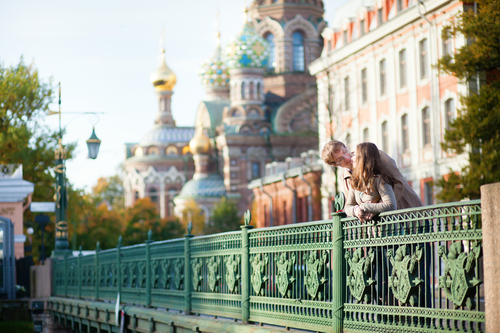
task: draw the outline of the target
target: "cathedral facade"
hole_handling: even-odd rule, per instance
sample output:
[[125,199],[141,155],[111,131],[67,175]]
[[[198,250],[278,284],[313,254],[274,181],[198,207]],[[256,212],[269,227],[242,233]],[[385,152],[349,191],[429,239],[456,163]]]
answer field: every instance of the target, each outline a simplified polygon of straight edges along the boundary
[[179,215],[188,201],[193,200],[204,210],[207,219],[214,204],[224,196],[237,203],[240,213],[251,207],[255,196],[248,186],[250,182],[263,176],[265,165],[272,162],[284,162],[287,157],[300,157],[302,153],[318,148],[317,93],[315,77],[309,74],[308,65],[321,55],[323,43],[321,34],[326,25],[323,19],[324,8],[321,1],[311,0],[298,3],[286,0],[258,0],[251,4],[241,30],[224,49],[218,41],[214,54],[201,66],[200,78],[207,94],[199,104],[192,128],[176,127],[170,111],[170,102],[175,76],[162,59],[160,67],[151,77],[158,95],[159,103],[158,116],[152,129],[139,144],[126,144],[125,179],[126,205],[131,205],[139,198],[148,196],[157,203],[162,216],[168,216],[175,212]]

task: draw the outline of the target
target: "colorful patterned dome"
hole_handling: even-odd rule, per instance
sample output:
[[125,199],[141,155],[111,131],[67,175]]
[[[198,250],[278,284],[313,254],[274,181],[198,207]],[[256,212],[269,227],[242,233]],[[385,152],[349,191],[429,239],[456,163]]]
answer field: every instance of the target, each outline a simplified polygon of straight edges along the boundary
[[213,174],[200,179],[192,179],[185,183],[180,193],[177,197],[180,198],[189,198],[212,197],[221,197],[226,195],[226,190],[223,177],[217,174]]
[[230,69],[235,68],[262,68],[266,66],[269,60],[269,55],[268,44],[266,40],[257,34],[249,22],[247,22],[244,26],[242,31],[232,40],[226,50],[226,57],[228,66]]
[[226,63],[222,57],[221,52],[220,46],[218,46],[215,52],[211,58],[205,60],[205,61],[202,65],[199,75],[203,85],[211,87],[227,87],[229,84],[229,72]]

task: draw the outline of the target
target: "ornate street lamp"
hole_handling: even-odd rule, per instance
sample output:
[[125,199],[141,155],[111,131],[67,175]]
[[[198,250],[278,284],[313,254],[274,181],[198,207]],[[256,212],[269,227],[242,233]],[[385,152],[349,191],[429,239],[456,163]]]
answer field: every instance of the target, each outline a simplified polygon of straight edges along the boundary
[[92,159],[96,159],[98,154],[101,142],[97,137],[95,133],[95,128],[93,128],[92,133],[90,137],[86,142],[88,147],[88,157]]

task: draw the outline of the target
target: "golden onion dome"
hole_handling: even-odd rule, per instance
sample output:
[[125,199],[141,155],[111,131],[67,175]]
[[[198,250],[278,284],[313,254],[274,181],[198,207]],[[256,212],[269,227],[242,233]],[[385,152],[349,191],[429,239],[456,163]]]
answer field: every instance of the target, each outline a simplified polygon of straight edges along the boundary
[[189,146],[190,150],[193,155],[200,154],[206,154],[209,152],[210,148],[210,139],[204,134],[203,130],[200,126],[196,131],[195,135],[191,141],[190,140]]
[[160,65],[151,75],[150,79],[154,86],[156,91],[171,91],[176,83],[176,76],[172,70],[166,65],[165,58],[165,51],[163,48],[160,58]]

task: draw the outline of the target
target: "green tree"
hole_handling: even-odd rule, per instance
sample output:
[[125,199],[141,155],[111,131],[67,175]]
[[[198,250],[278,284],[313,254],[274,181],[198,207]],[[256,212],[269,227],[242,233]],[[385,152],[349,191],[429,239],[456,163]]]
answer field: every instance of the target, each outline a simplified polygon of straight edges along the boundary
[[124,207],[124,194],[123,181],[119,175],[115,175],[110,177],[101,177],[97,180],[97,184],[92,187],[92,198],[96,204],[105,203],[110,207],[115,210],[123,211]]
[[[32,201],[53,201],[55,178],[53,170],[54,164],[54,151],[58,143],[59,133],[41,124],[41,120],[46,116],[53,98],[53,90],[51,78],[47,82],[39,77],[39,73],[33,64],[29,65],[25,64],[23,58],[14,66],[6,66],[0,62],[0,164],[23,164],[23,178],[35,184],[35,189],[32,197]],[[35,261],[39,258],[38,248],[41,243],[40,238],[41,234],[40,229],[34,222],[34,216],[28,209],[24,214],[25,227],[33,227],[36,232],[33,236],[33,253]],[[45,236],[46,254],[50,255],[54,242],[54,226],[51,224],[45,228]],[[66,146],[69,157],[74,148],[74,143]]]
[[231,231],[235,231],[240,229],[241,222],[241,218],[238,217],[238,210],[236,205],[233,201],[229,201],[224,197],[215,205],[209,220],[209,226],[206,234],[211,234]]
[[147,238],[147,232],[152,229],[152,239],[155,241],[165,240],[182,237],[184,231],[178,219],[160,219],[157,208],[155,204],[151,202],[149,198],[138,199],[134,206],[126,208],[123,218],[125,225],[123,241],[123,245],[130,245],[144,243]]
[[445,140],[442,144],[443,149],[453,153],[460,154],[467,151],[469,158],[469,164],[462,168],[461,172],[457,174],[450,170],[450,174],[437,181],[437,185],[443,189],[436,197],[442,201],[454,201],[466,198],[475,199],[480,197],[480,185],[500,181],[500,83],[499,79],[500,57],[500,0],[482,0],[476,2],[478,6],[477,13],[471,9],[458,16],[455,21],[445,28],[443,32],[443,40],[452,37],[465,37],[468,42],[453,55],[444,55],[437,64],[438,68],[448,74],[454,75],[463,83],[477,82],[480,77],[481,84],[479,91],[460,96],[462,107],[458,112],[458,116],[451,124],[450,129],[445,132]]

